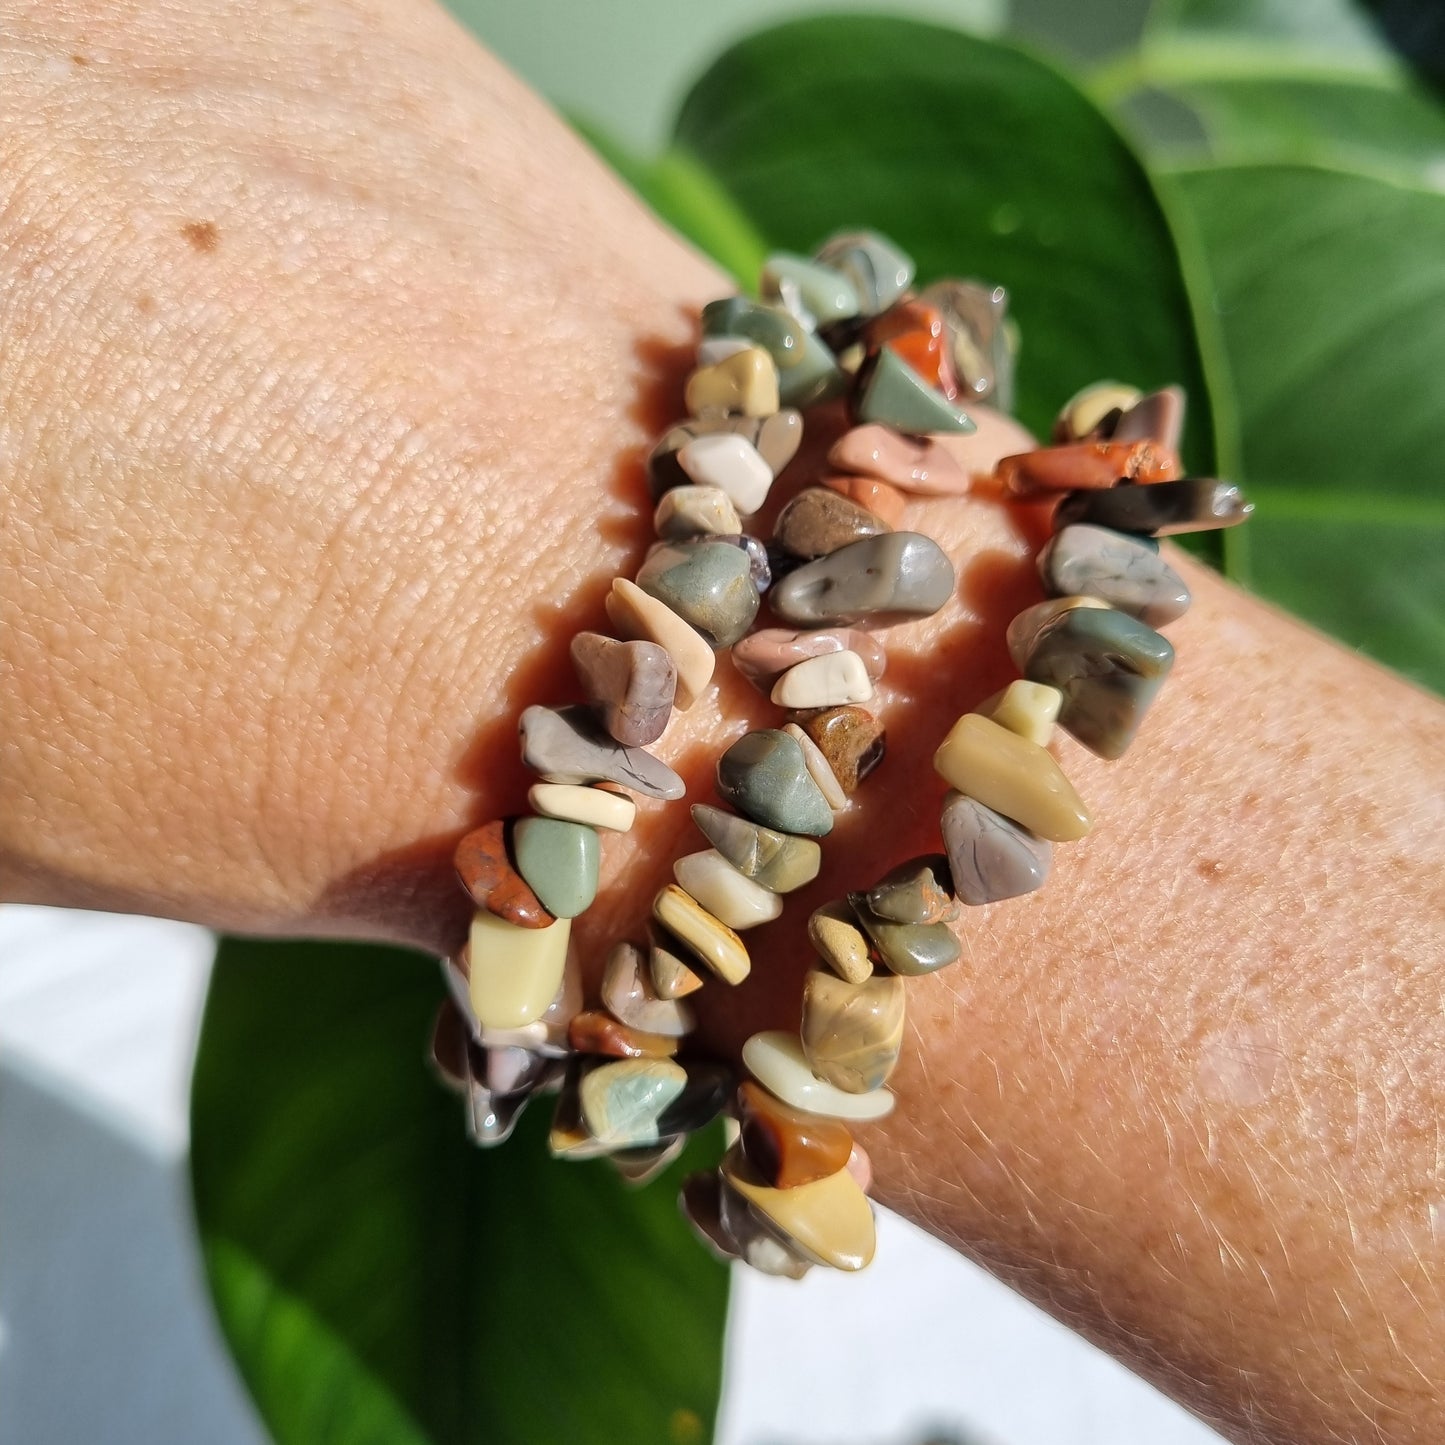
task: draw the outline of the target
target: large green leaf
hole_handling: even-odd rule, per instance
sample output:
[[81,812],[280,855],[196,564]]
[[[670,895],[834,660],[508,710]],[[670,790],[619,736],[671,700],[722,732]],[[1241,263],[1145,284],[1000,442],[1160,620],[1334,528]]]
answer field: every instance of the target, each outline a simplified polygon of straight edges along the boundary
[[808,250],[832,229],[872,225],[895,238],[916,257],[922,279],[962,273],[1006,284],[1023,336],[1017,410],[1027,424],[1042,430],[1068,394],[1099,376],[1114,375],[1146,386],[1179,380],[1193,399],[1190,458],[1200,470],[1211,465],[1213,440],[1192,315],[1166,219],[1144,170],[1107,119],[1057,71],[1010,47],[928,25],[880,18],[828,17],[785,25],[743,42],[723,55],[688,96],[678,121],[673,151],[709,173],[759,235],[775,246]]
[[[1137,48],[1119,55],[1094,73],[1090,92],[1131,116],[1155,160],[1325,163],[1439,185],[1445,165],[1445,116],[1436,97],[1399,61],[1364,12],[1349,0],[1160,0]],[[1186,107],[1197,121],[1198,141],[1152,133],[1139,98],[1160,95]]]
[[1216,317],[1225,364],[1215,373],[1236,422],[1237,465],[1260,509],[1240,537],[1248,550],[1247,577],[1256,588],[1435,689],[1445,691],[1445,413],[1437,392],[1445,361],[1445,195],[1327,168],[1268,165],[1185,171],[1175,181],[1199,237],[1197,285]]
[[708,1437],[719,1391],[727,1274],[689,1237],[673,1203],[681,1165],[641,1192],[623,1186],[605,1163],[558,1164],[545,1151],[546,1100],[537,1105],[505,1147],[485,1153],[465,1144],[459,1104],[430,1078],[422,1060],[441,985],[435,963],[410,954],[355,945],[271,944],[226,940],[213,977],[193,1089],[193,1182],[206,1267],[224,1331],[261,1414],[278,1445],[494,1445],[629,1445],[632,1441],[691,1442]]

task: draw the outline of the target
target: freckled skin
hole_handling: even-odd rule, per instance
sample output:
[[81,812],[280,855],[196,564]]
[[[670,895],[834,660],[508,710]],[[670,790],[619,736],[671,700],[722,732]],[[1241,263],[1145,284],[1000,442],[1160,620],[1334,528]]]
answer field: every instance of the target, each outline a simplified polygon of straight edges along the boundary
[[[450,950],[467,924],[449,855],[466,828],[520,811],[528,781],[517,764],[516,717],[527,704],[574,699],[570,636],[606,626],[602,601],[614,573],[633,574],[649,540],[645,448],[678,416],[698,306],[728,286],[605,176],[566,129],[425,0],[324,0],[310,7],[197,0],[142,6],[35,0],[7,7],[0,115],[0,408],[6,439],[0,571],[0,898],[156,911],[255,932],[364,935]],[[965,912],[959,964],[908,984],[908,1027],[890,1119],[861,1129],[880,1197],[997,1271],[1243,1441],[1435,1442],[1445,1437],[1445,1240],[1439,1122],[1445,1115],[1445,848],[1440,705],[1166,551],[1197,599],[1169,632],[1179,662],[1125,759],[1106,764],[1064,738],[1055,751],[1099,823],[1085,841],[1057,848],[1049,885],[1030,896]],[[823,874],[748,938],[752,975],[734,991],[712,979],[693,996],[709,1045],[732,1050],[759,1027],[796,1028],[811,910],[938,846],[933,749],[958,714],[1007,682],[1006,621],[1041,596],[1032,562],[1043,518],[975,495],[909,501],[898,524],[938,539],[960,574],[954,596],[936,617],[892,629],[880,692],[890,752],[824,842]],[[642,801],[633,832],[604,840],[602,900],[577,922],[578,954],[596,970],[613,939],[637,936],[675,857],[700,846],[684,805]],[[724,659],[712,686],[655,747],[703,802],[720,749],[779,715]],[[839,408],[819,416],[754,526],[763,536],[846,428]],[[967,472],[1024,449],[1028,437],[983,409]]]

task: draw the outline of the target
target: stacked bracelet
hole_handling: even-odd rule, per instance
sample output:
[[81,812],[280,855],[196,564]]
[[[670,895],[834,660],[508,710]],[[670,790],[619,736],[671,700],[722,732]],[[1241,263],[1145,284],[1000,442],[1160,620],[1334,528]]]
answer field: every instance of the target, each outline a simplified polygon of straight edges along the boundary
[[[667,431],[648,457],[658,540],[634,580],[615,579],[606,607],[615,637],[584,631],[571,648],[586,703],[522,713],[522,761],[541,779],[529,793],[533,816],[485,824],[458,844],[457,873],[477,907],[467,948],[444,966],[452,997],[437,1020],[432,1053],[442,1075],[467,1095],[469,1131],[479,1144],[502,1141],[532,1094],[560,1090],[549,1143],[560,1158],[610,1157],[628,1179],[648,1179],[675,1157],[689,1133],[727,1112],[731,1142],[719,1170],[686,1181],[683,1209],[717,1253],[796,1278],[813,1264],[860,1269],[874,1253],[868,1162],[846,1124],[886,1116],[903,1034],[905,981],[956,960],[959,909],[1024,895],[1046,879],[1053,844],[1085,836],[1092,819],[1046,747],[1056,723],[1104,758],[1122,756],[1173,661],[1158,628],[1182,614],[1190,597],[1153,538],[1241,522],[1251,509],[1230,484],[1181,476],[1177,455],[1183,397],[1173,388],[1145,396],[1112,382],[1088,388],[1063,407],[1050,446],[1004,459],[990,481],[1007,499],[1057,501],[1053,537],[1037,559],[1048,600],[1018,614],[1006,640],[1023,677],[960,719],[939,746],[934,765],[951,787],[941,814],[942,852],[899,863],[873,885],[814,911],[808,932],[820,959],[805,983],[800,1034],[758,1033],[743,1048],[748,1082],[716,1060],[678,1056],[693,1021],[689,997],[710,975],[736,985],[752,967],[740,932],[778,917],[786,894],[814,880],[834,814],[884,756],[884,729],[867,705],[887,660],[873,630],[937,612],[955,592],[954,566],[930,537],[894,529],[907,495],[964,495],[975,483],[951,440],[975,430],[960,400],[1009,401],[1014,343],[1001,289],[949,280],[912,295],[912,263],[881,236],[836,236],[812,258],[776,255],[764,267],[760,302],[734,297],[704,307],[698,366],[686,384],[689,419]],[[716,652],[730,648],[739,670],[791,715],[782,728],[750,731],[719,758],[716,790],[733,811],[699,803],[691,812],[709,847],[680,859],[655,901],[648,945],[620,941],[607,955],[599,1007],[585,1009],[568,955],[570,921],[594,901],[602,833],[630,829],[636,807],[627,793],[680,800],[683,781],[646,748],[709,686]],[[792,498],[778,516],[771,547],[742,530],[799,448],[803,407],[845,396],[855,426],[829,452],[830,473]],[[764,599],[781,625],[750,633]]]

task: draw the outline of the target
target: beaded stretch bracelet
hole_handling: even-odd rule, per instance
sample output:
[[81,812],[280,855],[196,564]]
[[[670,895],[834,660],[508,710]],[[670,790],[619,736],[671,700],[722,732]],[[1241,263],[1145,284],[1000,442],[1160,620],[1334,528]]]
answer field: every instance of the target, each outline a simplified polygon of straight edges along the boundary
[[[805,981],[801,1034],[757,1033],[744,1045],[745,1083],[717,1061],[675,1057],[694,1020],[687,1000],[709,973],[736,985],[751,969],[741,931],[779,916],[785,894],[815,879],[833,815],[884,756],[883,727],[865,708],[887,659],[870,629],[937,612],[955,591],[953,564],[929,537],[893,530],[907,495],[963,495],[976,484],[954,449],[973,428],[959,397],[1009,403],[1014,341],[1002,289],[948,280],[911,295],[912,263],[876,233],[835,236],[811,259],[777,254],[764,265],[760,303],[736,296],[704,307],[697,368],[687,382],[688,419],[662,436],[648,460],[659,540],[634,580],[616,578],[606,608],[617,638],[584,631],[571,646],[586,705],[527,708],[521,720],[523,762],[542,779],[528,793],[534,816],[485,824],[457,845],[457,873],[478,908],[467,947],[444,967],[452,998],[437,1018],[432,1055],[444,1078],[467,1095],[470,1134],[483,1145],[503,1141],[533,1093],[560,1090],[549,1146],[561,1158],[609,1157],[626,1177],[642,1183],[674,1159],[689,1133],[727,1111],[731,1144],[719,1170],[688,1179],[681,1203],[700,1235],[719,1255],[797,1278],[815,1263],[857,1270],[874,1254],[868,1161],[844,1121],[884,1118],[894,1101],[885,1086],[902,1048],[905,981],[957,960],[959,910],[1036,890],[1050,871],[1052,844],[1085,836],[1092,819],[1046,747],[1056,723],[1104,758],[1122,756],[1174,658],[1157,630],[1186,610],[1189,591],[1159,554],[1155,535],[1233,525],[1251,509],[1232,485],[1179,475],[1183,394],[1096,383],[1063,407],[1050,445],[1004,459],[989,480],[1010,499],[1057,499],[1053,536],[1037,559],[1048,600],[1018,614],[1006,640],[1023,677],[960,719],[939,746],[934,766],[951,786],[940,817],[944,852],[902,862],[871,887],[814,911],[808,933],[821,960]],[[682,798],[682,779],[645,748],[709,686],[716,652],[730,647],[740,672],[795,717],[782,728],[750,731],[718,760],[717,791],[735,812],[700,803],[691,812],[710,849],[683,857],[654,901],[650,947],[621,942],[608,953],[599,1008],[583,1009],[576,971],[568,966],[570,923],[597,893],[601,831],[630,829],[636,809],[626,790],[665,800]],[[828,453],[836,473],[801,491],[780,511],[770,548],[741,528],[799,449],[802,408],[846,395],[854,425]],[[750,633],[763,595],[785,627]]]

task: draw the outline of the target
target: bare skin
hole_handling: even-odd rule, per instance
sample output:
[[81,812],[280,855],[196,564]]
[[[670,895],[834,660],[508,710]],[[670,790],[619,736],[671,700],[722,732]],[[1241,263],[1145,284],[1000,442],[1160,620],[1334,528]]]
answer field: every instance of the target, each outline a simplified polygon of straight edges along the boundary
[[[548,112],[427,2],[125,4],[36,1],[0,19],[0,899],[155,911],[235,929],[398,939],[441,952],[458,939],[467,911],[445,862],[459,832],[522,803],[513,729],[521,706],[573,696],[565,645],[575,629],[600,625],[607,580],[635,568],[647,541],[640,449],[678,411],[695,307],[726,284],[628,198]],[[868,1136],[881,1198],[993,1268],[1242,1442],[1435,1441],[1445,1435],[1444,1025],[1434,969],[1445,956],[1445,713],[1438,702],[1193,568],[1196,608],[1172,630],[1180,664],[1127,760],[1105,765],[1065,741],[1059,756],[1100,820],[1037,896],[969,914],[962,965],[911,987],[910,1037],[893,1118]],[[907,522],[941,539],[961,568],[959,599],[931,622],[890,632],[887,857],[865,791],[827,844],[827,876],[756,939],[754,979],[730,998],[707,991],[711,1037],[729,1047],[754,1028],[795,1023],[808,908],[937,843],[932,749],[956,715],[1004,681],[1003,625],[1038,592],[1027,560],[1038,519],[977,501],[916,506]],[[673,856],[693,846],[684,809],[647,807],[634,833],[607,845],[604,900],[578,930],[585,955],[638,922]],[[719,747],[774,712],[723,663],[716,690],[675,722],[659,749],[701,799]],[[990,419],[982,446],[1015,450],[1010,423]]]

